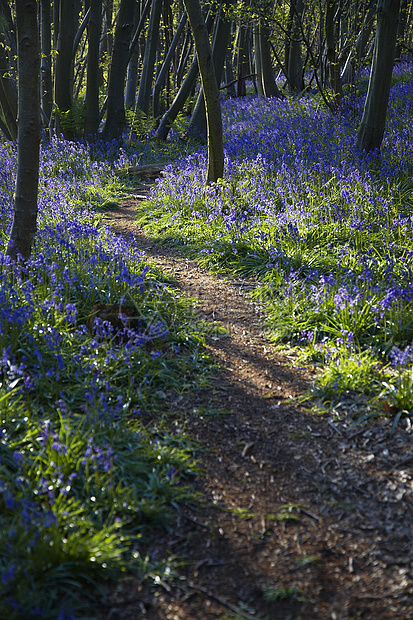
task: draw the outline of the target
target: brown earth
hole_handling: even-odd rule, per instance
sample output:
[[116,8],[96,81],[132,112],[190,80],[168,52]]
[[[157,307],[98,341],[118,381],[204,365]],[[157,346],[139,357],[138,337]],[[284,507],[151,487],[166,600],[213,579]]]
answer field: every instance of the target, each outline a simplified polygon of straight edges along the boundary
[[135,214],[150,185],[142,185],[114,212],[108,214],[108,221],[119,234],[134,235],[135,243],[165,271],[173,275],[182,294],[199,299],[199,316],[227,329],[228,336],[212,335],[207,347],[222,367],[210,388],[186,395],[177,403],[176,433],[183,428],[201,444],[200,465],[204,472],[194,484],[202,500],[199,505],[181,510],[171,533],[160,533],[153,554],[177,556],[186,560],[175,579],[149,587],[134,578],[121,583],[108,601],[106,619],[197,620],[218,618],[319,619],[413,619],[413,534],[412,429],[400,422],[392,438],[388,419],[351,428],[354,418],[348,414],[364,404],[350,399],[335,411],[323,412],[297,401],[312,385],[315,369],[298,367],[294,356],[277,352],[268,340],[262,326],[262,309],[248,298],[251,282],[230,280],[208,272],[178,253],[151,240],[135,223]]

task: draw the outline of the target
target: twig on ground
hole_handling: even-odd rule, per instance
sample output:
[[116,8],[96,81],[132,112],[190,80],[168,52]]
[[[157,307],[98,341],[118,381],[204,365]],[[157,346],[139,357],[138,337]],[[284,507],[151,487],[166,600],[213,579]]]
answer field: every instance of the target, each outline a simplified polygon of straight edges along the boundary
[[205,588],[197,585],[192,582],[187,582],[188,586],[193,589],[198,591],[215,600],[222,605],[226,607],[232,611],[240,616],[245,618],[248,620],[256,620],[256,616],[253,616],[242,610],[237,607],[219,596],[209,591]]

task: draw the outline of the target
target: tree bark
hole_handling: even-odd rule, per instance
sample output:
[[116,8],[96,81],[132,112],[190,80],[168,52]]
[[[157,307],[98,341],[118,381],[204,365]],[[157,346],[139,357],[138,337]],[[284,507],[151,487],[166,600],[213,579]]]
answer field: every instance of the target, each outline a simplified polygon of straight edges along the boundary
[[[10,55],[7,50],[8,44],[5,34],[0,31],[0,106],[5,122],[4,132],[7,139],[17,140],[17,91],[15,82],[12,77],[12,69],[10,59]],[[11,21],[10,8],[6,2],[0,4],[0,14],[4,22],[4,27],[11,31],[15,30]]]
[[[185,103],[194,87],[199,71],[198,62],[195,53],[195,56],[190,66],[184,79],[181,84],[177,93],[170,107],[161,119],[156,132],[155,137],[161,140],[166,140],[168,134],[171,126],[178,114],[183,108]],[[206,25],[208,30],[212,28],[213,22],[212,12],[209,12],[206,21]]]
[[[135,44],[128,63],[127,70],[125,94],[125,109],[134,109],[136,98],[137,81],[139,61],[139,46]],[[134,21],[134,30],[140,19],[140,2],[137,2],[135,6]]]
[[400,0],[378,0],[377,13],[377,25],[370,80],[362,118],[357,137],[356,148],[361,151],[369,152],[380,148],[384,134],[394,61],[395,56]]
[[227,89],[227,96],[233,98],[236,96],[236,92],[235,87],[236,79],[234,79],[234,73],[232,61],[232,57],[230,48],[228,48],[226,54],[225,64],[224,75],[225,82],[227,86],[226,91]]
[[162,4],[162,0],[153,0],[151,10],[146,43],[145,52],[136,106],[142,110],[148,116],[150,102],[151,90],[154,73],[156,54],[159,37],[159,29]]
[[[351,49],[343,68],[341,75],[341,84],[347,84],[352,82],[355,74],[355,69],[361,62],[365,55],[365,50],[368,42],[374,25],[374,18],[376,11],[376,0],[369,0],[365,9],[365,13],[362,21],[359,27],[359,31],[356,38],[354,49]],[[353,58],[355,53],[355,59]]]
[[51,5],[50,0],[40,0],[41,31],[41,49],[42,53],[41,58],[41,103],[45,116],[50,120],[52,112],[53,102],[52,67],[51,44]]
[[327,4],[325,18],[326,52],[328,64],[330,87],[333,93],[335,107],[342,98],[343,94],[340,76],[340,70],[336,50],[336,31],[334,22],[334,18],[337,8],[337,0],[327,0]]
[[39,80],[39,68],[40,64],[38,40],[37,5],[36,0],[16,0],[17,37],[18,41],[18,74],[19,78],[18,99],[18,164],[14,206],[14,214],[11,232],[7,250],[7,254],[13,258],[20,256],[25,260],[30,256],[33,240],[36,230],[39,162],[40,126]]
[[291,37],[289,42],[288,57],[288,68],[287,70],[288,80],[290,87],[293,92],[302,92],[304,88],[303,73],[302,50],[302,36],[300,24],[304,11],[304,2],[301,0],[291,0],[291,6],[292,19],[291,24]]
[[170,107],[160,120],[155,136],[155,139],[166,140],[170,129],[177,116],[182,109],[195,83],[199,72],[197,59],[195,58],[192,63]]
[[183,13],[170,46],[167,52],[160,71],[156,80],[153,91],[153,114],[155,118],[159,115],[159,101],[161,90],[164,84],[178,44],[186,23],[187,21],[187,17],[186,13]]
[[215,182],[223,176],[224,162],[222,122],[221,106],[219,96],[219,92],[216,80],[212,57],[212,52],[209,40],[208,31],[202,12],[199,0],[183,0],[188,16],[195,43],[198,62],[201,78],[205,101],[207,119],[208,151],[208,160],[207,183]]
[[407,0],[401,0],[400,5],[400,9],[398,29],[397,36],[396,53],[395,55],[397,60],[401,60],[400,59],[402,55],[402,51],[403,47],[402,46],[404,39],[407,24],[408,12],[408,4]]
[[[213,64],[217,85],[220,85],[224,68],[225,58],[228,47],[229,38],[231,30],[231,20],[224,15],[218,15],[213,39],[212,54]],[[195,135],[206,137],[207,128],[205,104],[203,89],[201,89],[193,110],[189,127],[189,132]],[[226,6],[231,6],[231,0]]]
[[249,65],[249,50],[248,35],[249,31],[247,27],[240,23],[236,37],[236,47],[237,51],[236,56],[236,69],[237,73],[236,94],[237,97],[244,96],[246,95],[246,91],[245,76],[251,73]]
[[272,66],[269,42],[269,33],[268,29],[264,24],[260,23],[257,27],[255,34],[256,49],[255,50],[256,59],[258,60],[257,65],[257,85],[258,91],[261,96],[282,98],[282,95],[276,83]]
[[99,124],[99,49],[102,20],[102,0],[90,0],[90,13],[87,28],[88,45],[87,64],[87,75],[85,105],[85,135],[92,136],[98,134]]
[[129,45],[131,40],[135,0],[122,0],[120,6],[114,41],[110,70],[107,101],[107,115],[103,133],[104,139],[119,138],[122,134],[126,125],[124,97],[124,90],[127,66],[129,59]]
[[57,53],[55,69],[55,102],[58,109],[60,120],[60,127],[66,139],[73,139],[73,127],[63,121],[65,113],[69,112],[72,106],[73,84],[73,45],[77,29],[77,24],[79,9],[79,0],[59,0],[59,33],[57,43]]

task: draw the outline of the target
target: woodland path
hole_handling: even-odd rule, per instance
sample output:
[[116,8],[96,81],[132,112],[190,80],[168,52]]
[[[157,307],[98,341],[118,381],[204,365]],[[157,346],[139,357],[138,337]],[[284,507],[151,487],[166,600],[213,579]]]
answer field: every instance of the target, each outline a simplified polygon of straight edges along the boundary
[[[310,387],[314,370],[294,367],[294,358],[275,351],[263,332],[261,308],[247,297],[251,282],[229,280],[206,271],[176,251],[152,241],[137,225],[134,218],[141,199],[148,192],[149,184],[142,184],[114,211],[107,214],[107,221],[116,232],[127,236],[132,232],[136,243],[162,270],[173,275],[182,294],[199,299],[199,316],[227,329],[228,336],[211,336],[207,347],[222,367],[211,388],[184,396],[176,407],[185,414],[177,422],[205,448],[198,454],[203,472],[194,485],[205,502],[195,511],[189,508],[182,510],[171,534],[161,533],[158,543],[159,554],[173,554],[187,559],[176,586],[165,584],[150,588],[133,579],[120,585],[108,604],[107,619],[198,620],[218,618],[319,619],[404,619],[413,618],[413,532],[412,433],[401,425],[389,439],[389,421],[351,428],[345,404],[336,415],[315,413],[294,401]],[[263,595],[268,586],[275,602],[268,602]],[[221,408],[229,412],[225,415],[206,415]]]

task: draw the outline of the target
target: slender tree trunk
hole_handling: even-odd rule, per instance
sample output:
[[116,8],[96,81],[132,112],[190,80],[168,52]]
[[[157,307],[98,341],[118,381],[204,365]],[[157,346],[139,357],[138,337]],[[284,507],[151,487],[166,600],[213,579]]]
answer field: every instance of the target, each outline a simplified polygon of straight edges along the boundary
[[177,116],[182,109],[195,83],[199,72],[197,59],[195,58],[192,63],[170,107],[160,120],[155,136],[158,140],[166,140],[170,129]]
[[187,16],[185,12],[182,15],[176,31],[166,55],[159,73],[156,80],[153,91],[153,114],[155,118],[159,116],[159,101],[161,90],[164,84],[178,44],[186,23],[187,21]]
[[13,113],[10,105],[5,86],[8,81],[1,76],[0,83],[0,106],[5,120],[6,138],[14,141],[17,137],[17,124],[16,117]]
[[258,27],[258,32],[256,32],[256,43],[257,43],[255,52],[256,56],[259,60],[257,67],[259,67],[259,71],[257,71],[257,84],[258,92],[265,97],[275,97],[282,98],[282,95],[276,83],[272,66],[269,39],[269,33],[268,29],[264,24],[260,23]]
[[368,44],[370,39],[374,24],[374,19],[376,11],[376,4],[375,0],[370,0],[370,5],[363,21],[362,27],[356,42],[356,53],[357,63],[361,63],[365,55]]
[[177,64],[176,72],[175,87],[179,88],[182,82],[184,74],[185,68],[187,65],[189,57],[193,50],[193,44],[192,37],[190,33],[190,28],[188,25],[188,30],[186,33],[184,44],[181,50],[179,61]]
[[134,49],[130,60],[128,65],[127,72],[125,95],[125,105],[126,109],[132,109],[135,107],[136,99],[137,82],[140,52],[138,44]]
[[[6,138],[16,140],[17,136],[17,91],[15,82],[12,76],[12,70],[9,53],[7,52],[8,44],[5,34],[0,31],[0,107],[4,117]],[[5,23],[4,27],[10,30],[14,28],[11,22],[10,8],[7,3],[1,3],[0,8],[0,14]]]
[[115,37],[111,62],[108,88],[107,109],[107,115],[103,133],[104,139],[116,138],[120,137],[126,126],[124,96],[124,90],[127,66],[129,59],[129,45],[131,40],[135,0],[122,0],[120,6],[118,18],[115,33]]
[[90,0],[90,13],[87,28],[88,45],[87,64],[87,75],[85,105],[85,134],[90,136],[98,134],[99,124],[99,48],[102,20],[102,0]]
[[102,20],[103,24],[102,29],[102,34],[99,47],[99,86],[101,87],[105,86],[104,64],[108,62],[111,57],[112,49],[113,45],[112,24],[113,0],[104,0],[103,7],[103,15]]
[[[125,109],[133,109],[135,105],[136,99],[137,78],[139,62],[139,46],[135,45],[130,58],[127,69],[125,96]],[[138,23],[140,18],[140,6],[141,2],[137,2],[135,6],[134,21],[134,30]]]
[[7,254],[13,258],[20,256],[24,259],[29,258],[36,229],[39,161],[40,127],[39,81],[39,68],[40,64],[38,38],[37,9],[37,0],[16,0],[15,5],[16,9],[18,48],[18,74],[19,78],[18,101],[18,164],[14,206],[14,214],[11,232],[7,250]]
[[301,0],[291,0],[292,14],[291,39],[289,43],[288,58],[288,79],[291,90],[295,92],[301,92],[304,88],[303,73],[302,50],[302,34],[300,24],[304,11],[304,2]]
[[[178,114],[183,108],[185,103],[193,90],[199,73],[198,61],[197,62],[196,54],[181,85],[170,107],[161,119],[157,129],[155,137],[161,140],[166,140],[168,134],[171,126]],[[209,12],[206,20],[206,24],[208,31],[212,28],[213,22],[212,12]]]
[[257,89],[259,97],[264,97],[264,91],[261,79],[262,71],[262,67],[260,50],[259,31],[259,22],[254,27],[253,39],[254,51],[254,59],[255,71],[257,82]]
[[60,126],[66,139],[73,139],[73,128],[70,124],[65,123],[65,113],[69,112],[72,106],[73,86],[73,45],[77,29],[77,22],[79,10],[79,0],[59,0],[59,32],[57,44],[57,52],[55,71],[55,102],[58,109],[60,120]]
[[233,68],[231,51],[228,47],[226,54],[225,67],[225,82],[227,86],[227,96],[232,98],[236,96],[236,92],[235,87],[236,80],[234,78],[234,72]]
[[249,74],[249,63],[248,59],[249,55],[248,32],[248,28],[242,24],[238,28],[236,39],[236,66],[237,72],[236,95],[237,97],[246,95],[246,91],[245,76]]
[[151,0],[147,0],[143,7],[136,26],[129,49],[128,65],[125,98],[125,107],[132,110],[135,106],[136,100],[136,90],[138,74],[139,58],[144,56],[145,45],[139,44],[139,40],[145,24],[151,5]]
[[361,151],[369,152],[380,148],[383,139],[395,55],[399,12],[400,0],[378,0],[376,34],[371,72],[368,90],[362,118],[357,137],[356,148]]
[[407,24],[408,10],[408,4],[407,0],[401,0],[400,5],[400,9],[398,29],[397,36],[396,55],[396,59],[400,59],[402,55],[402,44],[404,40],[405,33]]
[[[225,58],[228,47],[229,38],[231,30],[231,22],[226,16],[219,15],[217,19],[212,48],[212,55],[213,63],[217,85],[220,85],[224,68]],[[189,132],[206,138],[207,126],[205,104],[203,89],[201,89],[193,111],[189,127]],[[231,6],[229,1],[226,6]]]
[[354,48],[350,50],[341,74],[341,84],[348,84],[352,82],[355,74],[355,70],[365,56],[365,50],[373,28],[374,22],[374,18],[376,11],[376,0],[369,0],[368,4],[365,9],[365,14],[356,37],[356,42]]
[[40,0],[41,30],[41,103],[45,116],[50,120],[53,104],[52,66],[51,45],[51,5],[50,0]]
[[203,15],[199,0],[184,0],[185,5],[194,38],[205,101],[207,119],[208,135],[208,163],[207,182],[215,182],[223,176],[224,162],[222,122],[221,108],[217,83],[213,63],[211,46],[209,40],[208,30]]
[[136,105],[147,115],[149,111],[150,99],[152,87],[157,49],[159,37],[159,29],[162,4],[162,0],[153,0],[151,10],[145,49],[145,54],[143,62],[142,72]]
[[342,98],[343,94],[340,76],[340,70],[336,50],[336,31],[334,21],[334,16],[337,10],[337,0],[327,0],[327,5],[325,19],[325,25],[326,45],[327,49],[326,53],[328,63],[330,87],[333,93],[335,106]]

